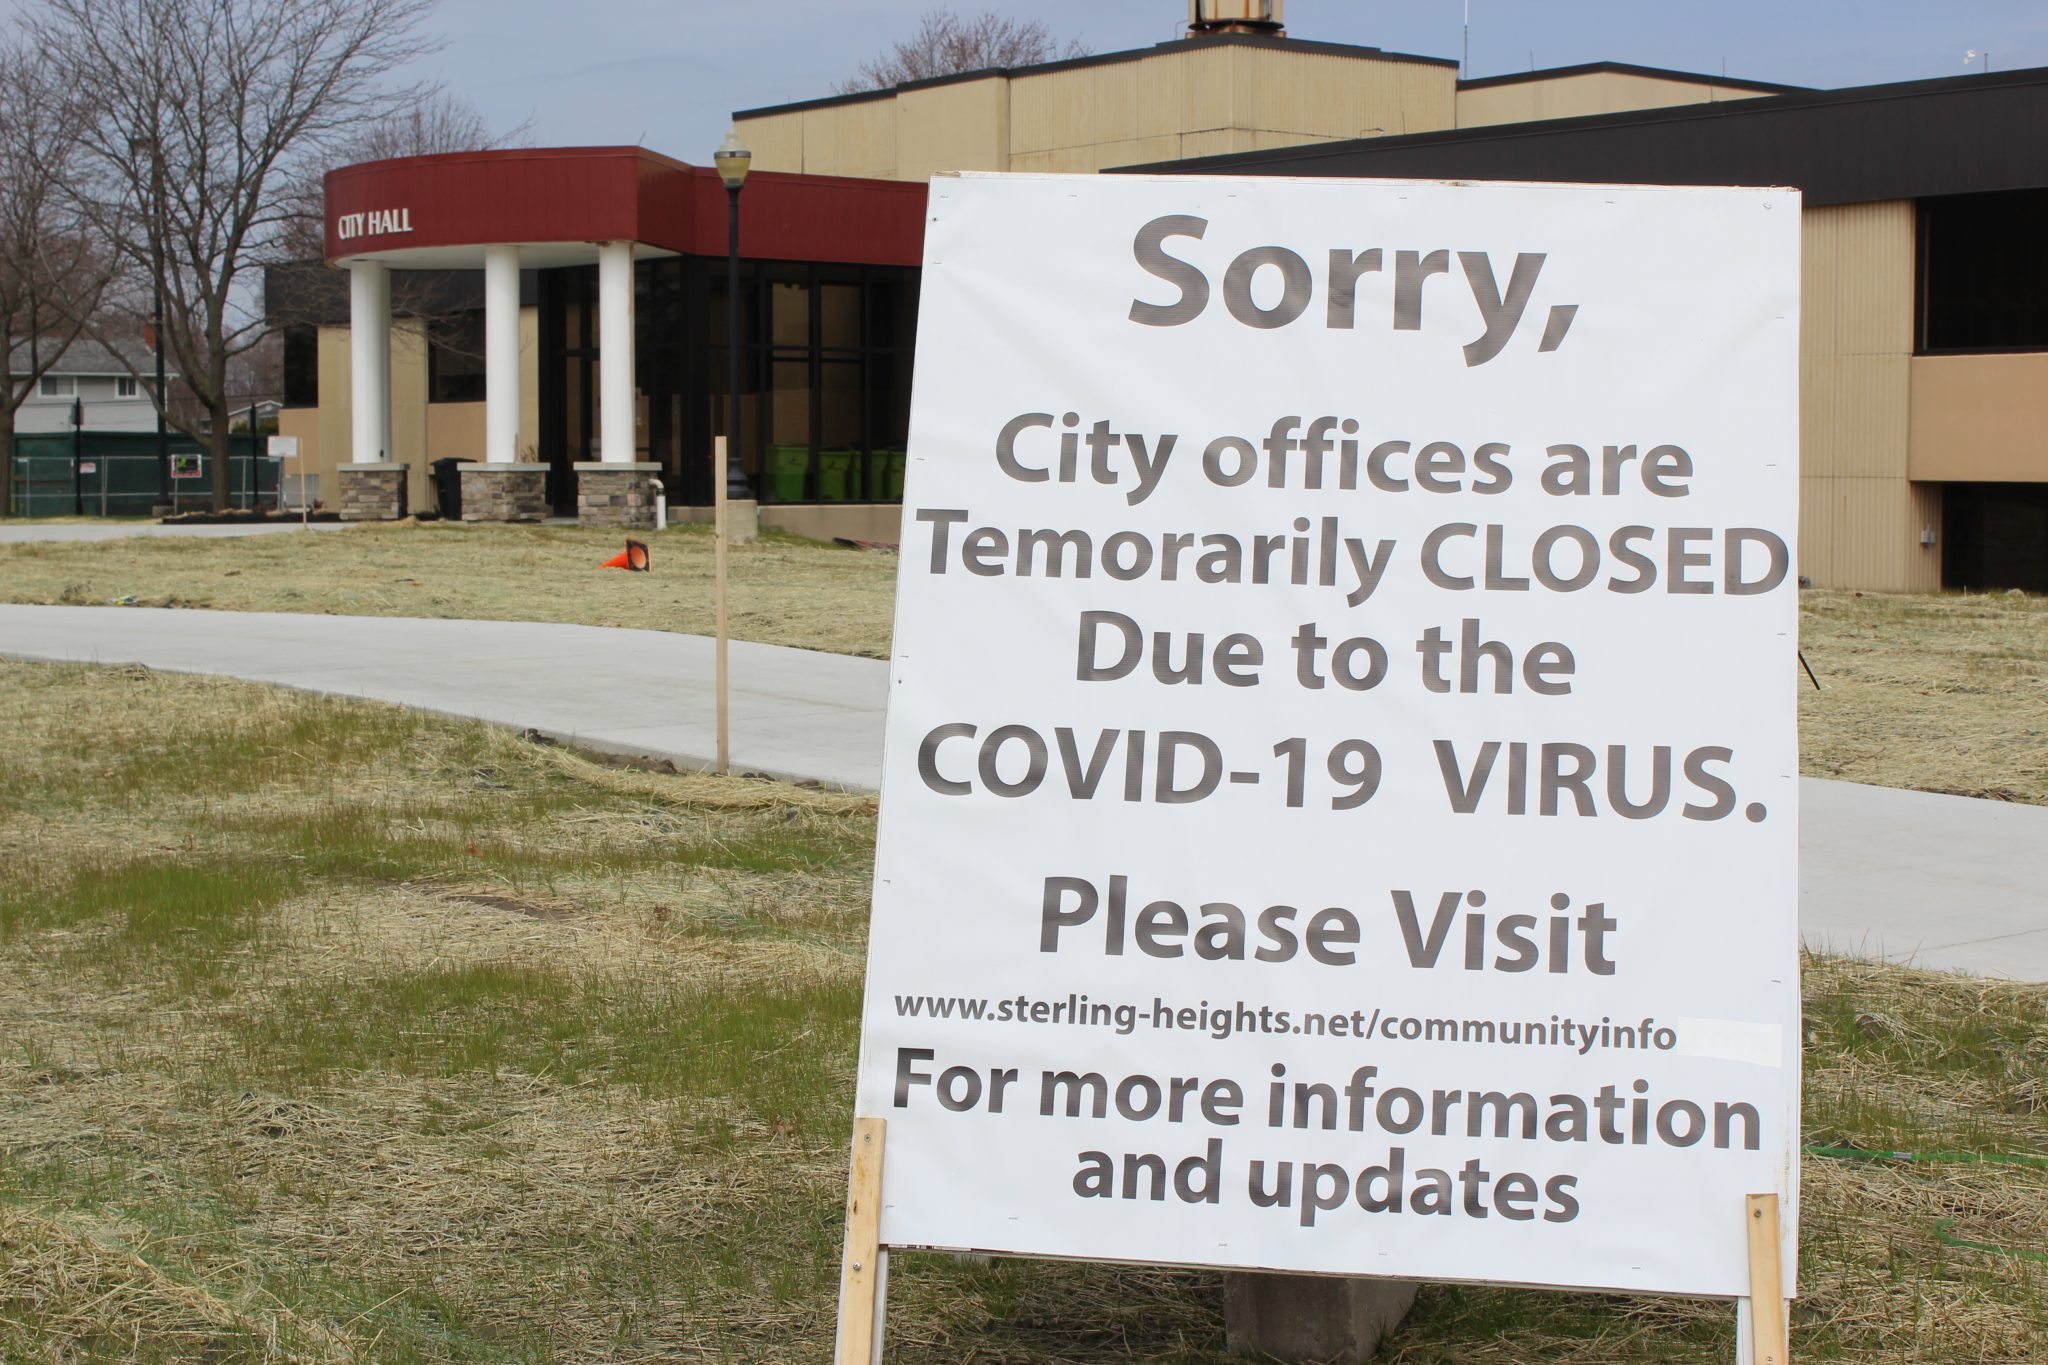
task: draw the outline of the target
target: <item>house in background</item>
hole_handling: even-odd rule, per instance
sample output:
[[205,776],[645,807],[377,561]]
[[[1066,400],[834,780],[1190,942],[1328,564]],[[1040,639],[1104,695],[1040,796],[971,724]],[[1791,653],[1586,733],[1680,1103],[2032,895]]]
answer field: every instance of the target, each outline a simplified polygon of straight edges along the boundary
[[[19,408],[15,430],[22,435],[71,431],[74,424],[74,403],[82,403],[83,429],[100,432],[155,432],[156,415],[150,394],[150,381],[136,379],[135,372],[147,374],[154,368],[154,356],[143,344],[122,345],[119,354],[100,343],[80,338],[67,347],[58,361],[50,366]],[[16,341],[9,351],[9,376],[18,387],[32,371],[29,341]]]

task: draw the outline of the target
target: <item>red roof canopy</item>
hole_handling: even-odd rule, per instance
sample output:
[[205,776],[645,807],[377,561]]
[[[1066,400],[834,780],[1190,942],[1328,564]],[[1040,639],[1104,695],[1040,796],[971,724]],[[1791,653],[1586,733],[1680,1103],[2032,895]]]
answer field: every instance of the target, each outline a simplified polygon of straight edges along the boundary
[[[727,194],[715,170],[686,164],[635,146],[498,150],[384,160],[339,168],[325,176],[325,255],[331,263],[378,258],[398,267],[473,267],[481,263],[483,246],[500,244],[566,249],[532,253],[534,265],[592,259],[589,248],[598,242],[631,241],[668,253],[723,256],[727,249]],[[926,186],[915,183],[755,171],[741,193],[741,254],[747,258],[900,265],[921,264]]]

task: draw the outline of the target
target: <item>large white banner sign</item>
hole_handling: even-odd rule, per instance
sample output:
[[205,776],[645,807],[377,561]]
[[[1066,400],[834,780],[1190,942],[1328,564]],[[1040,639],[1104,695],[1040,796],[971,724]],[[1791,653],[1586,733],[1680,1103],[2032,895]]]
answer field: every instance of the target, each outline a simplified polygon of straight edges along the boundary
[[1795,683],[1799,196],[1793,191],[1178,178],[967,176],[935,180],[927,233],[858,1108],[887,1120],[883,1242],[1085,1258],[1746,1295],[1745,1194],[1795,1195],[1798,1098]]

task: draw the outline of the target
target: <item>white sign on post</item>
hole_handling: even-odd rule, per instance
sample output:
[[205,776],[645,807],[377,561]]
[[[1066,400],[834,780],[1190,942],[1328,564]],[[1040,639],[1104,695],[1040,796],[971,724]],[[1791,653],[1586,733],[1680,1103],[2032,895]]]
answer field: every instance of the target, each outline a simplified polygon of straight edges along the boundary
[[857,1111],[887,1120],[880,1242],[1068,1257],[1739,1296],[1748,1294],[1745,1195],[1796,1196],[1799,1047],[1796,941],[1796,400],[1800,199],[1796,191],[1125,177],[955,176],[932,185]]

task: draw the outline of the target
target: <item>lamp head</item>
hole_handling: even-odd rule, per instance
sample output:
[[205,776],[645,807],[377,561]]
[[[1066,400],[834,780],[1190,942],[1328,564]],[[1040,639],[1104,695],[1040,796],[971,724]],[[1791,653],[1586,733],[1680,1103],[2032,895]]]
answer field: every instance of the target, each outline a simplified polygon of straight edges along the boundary
[[728,190],[740,190],[749,171],[752,154],[738,139],[736,128],[729,131],[725,140],[713,154],[713,159],[721,179]]

